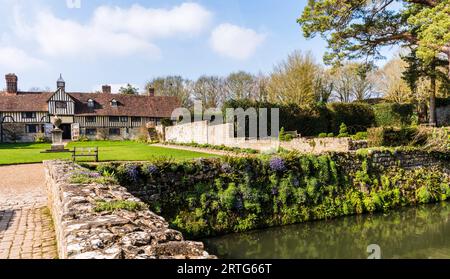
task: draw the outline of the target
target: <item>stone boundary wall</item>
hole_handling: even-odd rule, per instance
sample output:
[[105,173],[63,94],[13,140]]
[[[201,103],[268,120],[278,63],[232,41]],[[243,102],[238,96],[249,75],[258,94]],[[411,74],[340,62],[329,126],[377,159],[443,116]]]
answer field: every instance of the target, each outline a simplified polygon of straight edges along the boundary
[[44,161],[49,206],[53,217],[57,239],[59,259],[208,259],[215,258],[206,252],[202,243],[198,242],[185,241],[180,232],[170,229],[167,222],[161,217],[148,210],[139,210],[135,212],[123,210],[112,212],[96,213],[94,209],[98,201],[125,201],[142,202],[137,198],[131,195],[123,186],[108,186],[96,184],[87,185],[71,184],[67,182],[72,172],[85,170],[79,166],[66,161]]
[[310,139],[304,138],[296,138],[291,141],[287,142],[281,142],[279,147],[289,150],[293,150],[306,153],[311,153],[318,154],[328,152],[345,152],[352,151],[364,148],[367,148],[367,141],[355,141],[350,138],[314,138]]
[[436,108],[437,124],[439,126],[450,126],[450,104],[449,106],[445,106],[439,107]]
[[312,139],[302,138],[298,138],[288,142],[281,142],[277,139],[268,139],[262,140],[239,138],[234,138],[232,133],[233,129],[233,125],[229,123],[218,125],[208,125],[208,121],[200,121],[165,128],[165,138],[167,142],[180,143],[188,143],[209,144],[218,146],[223,145],[230,147],[247,148],[254,149],[263,152],[271,152],[276,151],[281,147],[288,150],[296,150],[301,152],[318,154],[326,152],[346,152],[361,149],[367,147],[367,141],[355,141],[350,138],[316,138]]
[[365,158],[370,166],[381,170],[387,168],[396,166],[405,169],[427,168],[434,167],[439,167],[446,173],[450,175],[450,164],[448,159],[439,158],[439,155],[420,150],[400,151],[388,151],[390,150],[382,151],[378,150],[369,152],[367,156],[360,156],[354,153],[336,153],[333,158],[342,166],[345,171],[354,172],[362,169],[361,168]]

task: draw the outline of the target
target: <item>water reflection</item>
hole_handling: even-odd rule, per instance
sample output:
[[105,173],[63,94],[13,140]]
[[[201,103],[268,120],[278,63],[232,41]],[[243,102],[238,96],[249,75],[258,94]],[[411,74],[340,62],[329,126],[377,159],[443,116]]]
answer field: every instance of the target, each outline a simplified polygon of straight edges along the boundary
[[241,259],[346,259],[364,259],[368,257],[367,246],[371,244],[378,244],[381,248],[381,258],[450,258],[450,202],[440,204],[423,206],[412,208],[407,208],[385,214],[352,216],[331,220],[314,222],[231,235],[203,240],[208,251],[222,258]]

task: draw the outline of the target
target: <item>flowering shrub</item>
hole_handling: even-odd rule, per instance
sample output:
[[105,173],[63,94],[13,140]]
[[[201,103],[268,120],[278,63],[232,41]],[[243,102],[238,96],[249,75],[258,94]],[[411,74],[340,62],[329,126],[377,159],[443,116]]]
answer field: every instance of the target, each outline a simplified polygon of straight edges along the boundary
[[275,157],[271,159],[269,165],[271,170],[277,172],[281,172],[286,170],[285,165],[283,159],[278,157]]

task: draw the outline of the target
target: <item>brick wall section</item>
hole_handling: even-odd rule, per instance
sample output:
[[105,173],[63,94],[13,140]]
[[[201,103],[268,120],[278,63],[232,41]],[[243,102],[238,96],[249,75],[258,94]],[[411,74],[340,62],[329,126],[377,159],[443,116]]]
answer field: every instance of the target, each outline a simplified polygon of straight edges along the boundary
[[64,259],[202,259],[216,258],[205,251],[202,243],[198,242],[185,241],[181,233],[177,231],[169,229],[168,224],[163,218],[148,210],[142,210],[134,212],[124,210],[120,210],[113,213],[95,213],[94,209],[97,201],[102,200],[106,201],[123,200],[141,202],[138,198],[131,195],[125,188],[118,186],[107,186],[95,184],[91,185],[75,185],[68,182],[71,172],[81,168],[80,166],[64,161],[45,161],[46,183],[51,211],[53,216],[57,238],[59,258]]

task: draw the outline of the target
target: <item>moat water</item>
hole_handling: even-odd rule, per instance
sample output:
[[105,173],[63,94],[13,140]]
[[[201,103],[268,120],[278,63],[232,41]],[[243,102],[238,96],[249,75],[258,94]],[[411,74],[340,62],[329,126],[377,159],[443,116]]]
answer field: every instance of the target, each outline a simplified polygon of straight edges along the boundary
[[[432,205],[404,208],[384,214],[364,215],[344,217],[330,220],[311,222],[295,225],[229,235],[203,240],[208,251],[221,258],[230,259],[365,259],[372,256],[388,259],[406,259],[410,258],[429,259],[450,259],[450,202]],[[367,247],[372,244],[376,245],[374,250]]]

